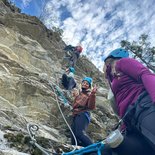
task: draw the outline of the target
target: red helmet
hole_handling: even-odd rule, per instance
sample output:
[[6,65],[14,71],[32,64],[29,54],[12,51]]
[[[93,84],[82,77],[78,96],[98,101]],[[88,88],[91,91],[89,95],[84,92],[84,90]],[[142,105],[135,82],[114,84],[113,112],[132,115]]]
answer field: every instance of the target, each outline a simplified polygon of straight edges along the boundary
[[77,51],[80,53],[82,52],[83,48],[80,46],[76,46],[75,49]]

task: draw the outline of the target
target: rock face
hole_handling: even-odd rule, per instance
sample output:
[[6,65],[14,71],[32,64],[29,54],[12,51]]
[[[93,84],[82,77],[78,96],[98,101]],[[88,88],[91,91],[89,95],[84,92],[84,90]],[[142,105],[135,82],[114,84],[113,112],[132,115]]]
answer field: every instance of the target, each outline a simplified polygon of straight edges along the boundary
[[[64,64],[63,59],[64,53],[63,49],[65,45],[58,33],[47,29],[40,20],[35,17],[24,15],[26,14],[21,14],[19,9],[11,5],[5,0],[0,0],[0,108],[0,128],[3,133],[2,136],[6,134],[5,139],[1,138],[3,144],[4,142],[6,147],[0,148],[2,154],[17,154],[21,155],[25,153],[30,154],[42,154],[37,152],[31,148],[29,142],[25,141],[28,137],[27,124],[32,123],[38,124],[40,129],[37,133],[37,137],[42,137],[49,142],[45,147],[55,150],[57,148],[61,148],[65,149],[63,144],[70,144],[69,130],[63,119],[58,106],[61,101],[57,100],[57,96],[55,90],[55,84],[59,85],[59,81],[64,70],[62,69]],[[93,77],[94,81],[99,87],[97,94],[97,108],[92,113],[92,120],[88,132],[91,138],[95,141],[101,140],[105,137],[117,120],[106,100],[107,90],[105,86],[105,82],[103,81],[102,74],[84,55],[78,61],[76,68],[76,79],[79,84],[84,76],[89,76]],[[71,114],[70,109],[61,105],[62,112],[69,123]],[[19,133],[24,135],[20,140],[20,142],[13,140],[12,135],[18,139]],[[67,91],[60,89],[67,96]],[[12,146],[14,151],[10,151]],[[16,150],[24,153],[18,153]]]

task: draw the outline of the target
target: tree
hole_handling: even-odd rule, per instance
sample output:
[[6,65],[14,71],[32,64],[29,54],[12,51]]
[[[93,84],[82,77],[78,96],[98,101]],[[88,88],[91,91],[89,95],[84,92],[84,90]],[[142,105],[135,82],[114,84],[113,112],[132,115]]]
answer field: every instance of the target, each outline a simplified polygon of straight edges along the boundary
[[154,72],[155,72],[155,47],[151,47],[151,45],[149,41],[148,40],[148,35],[144,34],[142,34],[139,38],[138,42],[134,41],[132,43],[128,42],[130,41],[122,40],[120,44],[122,45],[120,46],[132,52],[133,56],[136,59],[140,59],[145,65],[146,63],[146,66]]

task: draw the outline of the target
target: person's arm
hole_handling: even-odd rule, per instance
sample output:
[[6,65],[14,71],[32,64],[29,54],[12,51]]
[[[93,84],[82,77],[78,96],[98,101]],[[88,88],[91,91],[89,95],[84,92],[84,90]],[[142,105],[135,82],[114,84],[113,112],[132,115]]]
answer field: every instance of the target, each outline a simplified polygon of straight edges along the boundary
[[96,105],[95,107],[96,99],[96,95],[97,87],[95,86],[91,92],[89,96],[88,103],[87,105],[89,109],[93,110],[94,108],[95,110]]
[[128,75],[134,79],[138,82],[141,82],[150,95],[154,103],[155,103],[155,74],[151,73],[151,71],[141,63],[138,61],[134,59],[128,58],[122,58],[124,59],[120,59],[116,64],[116,71],[119,71],[127,75]]

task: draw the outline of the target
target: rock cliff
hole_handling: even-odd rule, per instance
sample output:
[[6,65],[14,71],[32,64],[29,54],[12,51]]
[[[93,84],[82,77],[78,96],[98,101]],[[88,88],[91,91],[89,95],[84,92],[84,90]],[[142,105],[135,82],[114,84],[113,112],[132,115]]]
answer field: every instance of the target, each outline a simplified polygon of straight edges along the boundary
[[[70,144],[69,130],[63,119],[58,106],[59,103],[65,117],[70,124],[70,117],[71,113],[69,108],[63,106],[59,98],[55,94],[54,86],[59,84],[61,76],[64,71],[64,59],[63,61],[65,43],[63,42],[59,33],[48,29],[45,26],[38,18],[20,13],[20,9],[10,4],[5,0],[0,0],[0,108],[0,136],[1,140],[0,147],[0,154],[8,155],[23,154],[32,154],[37,155],[42,154],[41,152],[30,145],[30,139],[27,128],[27,124],[36,123],[39,127],[39,131],[36,133],[38,142],[44,147],[50,150],[54,151],[67,148],[66,144]],[[105,137],[117,120],[110,107],[106,99],[107,91],[103,75],[85,56],[81,56],[76,65],[76,73],[75,78],[79,84],[84,76],[90,76],[94,79],[94,83],[98,85],[97,99],[96,103],[97,107],[92,113],[92,118],[88,133],[94,142],[104,139]],[[68,92],[60,88],[61,90],[69,101],[72,99],[68,96]]]

